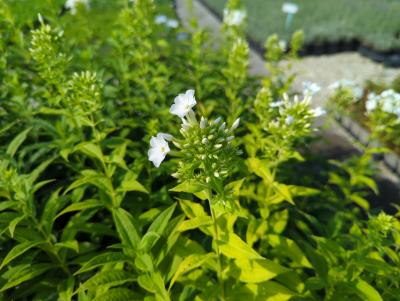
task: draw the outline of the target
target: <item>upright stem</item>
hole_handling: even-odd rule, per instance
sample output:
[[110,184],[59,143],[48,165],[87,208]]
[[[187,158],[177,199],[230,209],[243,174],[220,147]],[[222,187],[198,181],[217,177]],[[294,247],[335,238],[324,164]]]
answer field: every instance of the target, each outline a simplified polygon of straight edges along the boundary
[[220,286],[221,292],[221,299],[225,301],[224,285],[223,281],[222,268],[222,262],[219,248],[218,237],[218,229],[216,217],[214,211],[212,207],[211,197],[211,193],[210,191],[208,201],[211,214],[213,222],[214,233],[215,237],[215,241],[217,257],[218,267],[218,278]]

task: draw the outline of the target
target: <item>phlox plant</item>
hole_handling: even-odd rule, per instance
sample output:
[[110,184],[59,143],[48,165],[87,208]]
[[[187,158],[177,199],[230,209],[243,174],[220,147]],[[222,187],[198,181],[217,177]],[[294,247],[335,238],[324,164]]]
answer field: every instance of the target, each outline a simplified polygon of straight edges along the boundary
[[277,35],[268,39],[266,57],[272,75],[256,79],[247,74],[249,47],[245,37],[246,13],[240,1],[229,1],[218,48],[205,31],[193,26],[189,32],[182,28],[169,2],[144,0],[126,1],[81,0],[77,1],[28,1],[32,9],[22,13],[18,2],[6,0],[0,4],[0,300],[30,301],[55,300],[59,301],[200,300],[398,300],[400,285],[400,234],[399,213],[391,215],[371,206],[368,201],[373,192],[378,193],[371,164],[373,151],[343,162],[325,160],[324,177],[297,173],[299,166],[310,164],[309,141],[319,134],[313,123],[325,110],[312,106],[312,93],[318,89],[310,84],[297,96],[290,89],[293,76],[284,72],[281,60],[296,60],[303,34],[294,34],[288,53],[282,50]]

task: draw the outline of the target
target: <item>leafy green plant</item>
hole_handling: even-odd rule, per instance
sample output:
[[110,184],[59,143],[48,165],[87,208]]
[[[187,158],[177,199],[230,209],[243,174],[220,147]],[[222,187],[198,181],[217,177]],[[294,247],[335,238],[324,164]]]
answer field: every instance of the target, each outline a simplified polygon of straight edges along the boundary
[[[160,300],[396,300],[399,288],[398,253],[400,243],[398,215],[376,214],[367,202],[369,190],[377,190],[370,164],[371,152],[343,163],[324,163],[330,168],[325,180],[305,174],[306,181],[287,165],[309,164],[304,150],[317,131],[311,126],[315,118],[324,112],[320,109],[312,109],[310,95],[287,96],[293,77],[285,78],[279,61],[296,59],[302,38],[301,32],[294,34],[289,54],[282,51],[277,37],[271,37],[266,58],[273,71],[268,78],[251,78],[246,72],[248,64],[248,45],[244,36],[246,20],[240,1],[230,1],[228,9],[235,12],[222,27],[224,37],[216,49],[206,32],[195,28],[191,34],[178,26],[169,3],[138,0],[133,2],[93,0],[88,4],[66,9],[61,1],[50,1],[44,9],[41,0],[32,0],[30,12],[22,12],[18,3],[4,1],[0,3],[0,210],[0,300],[61,300],[65,301]],[[166,18],[175,22],[161,22]]]

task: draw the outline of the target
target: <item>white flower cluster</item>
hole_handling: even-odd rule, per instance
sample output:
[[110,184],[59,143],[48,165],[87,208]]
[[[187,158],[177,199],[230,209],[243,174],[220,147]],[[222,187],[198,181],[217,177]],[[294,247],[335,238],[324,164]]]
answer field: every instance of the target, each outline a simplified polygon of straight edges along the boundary
[[[237,153],[236,149],[230,146],[234,137],[233,132],[238,126],[240,121],[238,118],[229,129],[220,117],[213,121],[209,121],[203,117],[198,121],[192,109],[196,105],[195,90],[187,90],[186,92],[178,95],[171,106],[169,112],[174,115],[178,116],[182,122],[180,132],[183,135],[181,140],[177,139],[166,133],[159,133],[155,136],[151,137],[150,146],[148,153],[149,160],[152,161],[155,167],[159,167],[162,162],[170,151],[168,142],[171,141],[180,149],[189,163],[188,166],[195,164],[197,159],[207,165],[207,177],[222,175],[227,173],[224,163],[223,155],[232,155]],[[180,170],[177,174],[182,174],[182,168]],[[180,165],[185,165],[181,161]]]
[[[150,141],[150,148],[148,152],[148,155],[150,162],[151,160],[157,169],[170,151],[168,141],[171,141],[173,137],[171,135],[163,133],[159,133],[156,137],[153,136]],[[182,120],[184,126],[186,122],[185,117],[188,113],[192,111],[192,108],[196,105],[196,101],[194,96],[195,90],[188,90],[183,94],[179,94],[174,100],[174,104],[170,108],[170,113],[179,116]]]
[[[282,116],[285,110],[286,111],[298,105],[299,104],[310,107],[312,98],[309,92],[304,91],[304,97],[303,99],[299,99],[298,94],[294,96],[293,100],[290,100],[287,94],[283,94],[283,100],[280,100],[270,103],[270,107],[273,108],[279,108],[279,112],[280,112]],[[310,115],[314,116],[315,117],[319,117],[327,113],[326,112],[322,107],[317,107],[315,108],[310,108],[309,111]],[[292,115],[287,115],[290,116],[287,123],[288,125],[292,123],[294,121]]]
[[309,81],[305,81],[304,83],[303,81],[303,91],[304,95],[311,96],[313,96],[321,90],[321,87],[317,84]]
[[392,88],[384,91],[378,95],[374,93],[370,93],[366,102],[366,108],[367,112],[371,112],[380,107],[384,112],[397,115],[400,119],[400,94],[395,92]]
[[179,22],[175,19],[168,18],[167,16],[163,15],[157,15],[154,20],[156,24],[165,24],[167,27],[172,28],[178,28],[179,24]]
[[70,9],[72,15],[74,15],[76,14],[78,5],[83,5],[87,8],[89,8],[89,0],[67,0],[65,4],[65,8]]
[[353,81],[345,79],[342,79],[342,80],[332,83],[329,87],[329,89],[333,90],[344,89],[346,88],[351,90],[356,100],[359,100],[363,95],[363,89],[358,84]]
[[224,15],[223,19],[225,24],[229,26],[240,26],[244,21],[247,15],[245,10],[235,9],[234,10],[224,9],[223,15]]

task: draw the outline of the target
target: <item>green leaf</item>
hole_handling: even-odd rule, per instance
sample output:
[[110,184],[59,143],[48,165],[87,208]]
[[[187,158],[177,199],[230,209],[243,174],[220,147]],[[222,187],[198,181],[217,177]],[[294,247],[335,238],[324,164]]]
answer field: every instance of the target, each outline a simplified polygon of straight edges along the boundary
[[55,158],[51,158],[43,162],[33,170],[30,174],[28,178],[30,183],[33,184],[45,169],[53,162]]
[[235,301],[249,300],[254,301],[287,301],[297,294],[283,286],[277,283],[272,281],[262,283],[258,284],[247,284],[233,289],[228,291],[228,300]]
[[139,269],[146,272],[152,272],[154,271],[154,267],[153,260],[149,254],[147,253],[139,253],[136,255],[135,262],[135,266]]
[[148,229],[147,232],[154,232],[161,236],[163,234],[174,211],[176,206],[176,202],[174,204],[162,212],[153,222]]
[[0,266],[0,270],[6,265],[13,260],[27,251],[32,248],[44,242],[40,241],[32,242],[27,241],[19,244],[9,251],[9,252],[5,257],[2,262]]
[[94,269],[100,267],[104,266],[105,264],[114,263],[119,263],[128,261],[129,259],[125,254],[117,252],[108,252],[96,256],[90,259],[90,260],[83,264],[83,265],[78,271],[73,274],[75,275],[80,274]]
[[243,282],[250,283],[259,283],[264,282],[273,278],[280,274],[284,273],[289,271],[289,270],[274,262],[267,259],[248,259],[242,258],[240,259],[236,259],[232,265],[231,263],[229,274]]
[[11,237],[14,237],[14,234],[16,226],[25,218],[25,215],[20,215],[22,216],[19,216],[15,218],[10,222],[8,227],[10,234]]
[[259,159],[254,157],[255,158],[248,158],[246,162],[250,171],[254,173],[258,176],[262,178],[264,180],[265,184],[269,185],[273,183],[275,181],[274,180],[273,176],[268,168],[267,169],[266,163]]
[[170,282],[169,287],[169,291],[173,285],[178,279],[179,277],[188,272],[202,266],[206,261],[215,256],[212,252],[208,254],[193,254],[186,257],[185,257],[179,265],[175,273]]
[[72,183],[71,183],[69,187],[65,190],[64,195],[78,187],[83,186],[81,185],[91,184],[95,186],[102,191],[106,193],[112,198],[114,197],[114,193],[113,186],[110,180],[103,175],[99,174],[97,171],[93,170],[84,170],[81,177]]
[[70,240],[61,242],[55,244],[55,247],[60,248],[65,248],[70,249],[76,252],[77,253],[79,253],[79,245],[77,240]]
[[[6,272],[12,276],[7,279],[7,283],[2,287],[0,288],[0,292],[2,292],[34,278],[40,275],[53,268],[55,268],[55,264],[38,263],[40,264],[31,264],[27,265],[19,266],[13,267]],[[17,273],[12,273],[14,269]]]
[[361,279],[360,279],[356,282],[355,286],[357,293],[360,297],[362,300],[369,301],[383,301],[382,297],[381,296],[376,289],[369,284],[365,281]]
[[93,143],[89,142],[83,142],[75,147],[75,150],[79,151],[92,158],[98,159],[100,162],[104,163],[104,157],[101,148],[97,145]]
[[179,202],[182,209],[187,217],[192,219],[196,217],[203,216],[208,216],[203,207],[199,204],[192,201],[184,200],[180,200]]
[[113,288],[104,293],[103,293],[99,296],[91,300],[94,301],[141,301],[143,300],[143,296],[137,293],[132,290],[125,288]]
[[14,209],[18,207],[19,203],[16,201],[2,201],[0,204],[0,211],[3,211],[9,209]]
[[83,211],[83,210],[95,208],[103,206],[103,204],[99,201],[94,199],[90,199],[82,202],[74,203],[70,205],[61,211],[54,219],[56,219],[60,216],[67,213],[77,211]]
[[125,176],[119,188],[118,187],[118,191],[124,191],[122,192],[129,191],[137,191],[141,192],[148,193],[148,192],[145,187],[136,180],[136,175],[130,171],[128,171]]
[[204,185],[192,180],[193,181],[185,181],[170,189],[169,191],[176,192],[184,192],[194,194],[198,197],[203,200],[207,199],[207,195],[206,190],[207,192],[207,186]]
[[136,277],[132,274],[122,270],[106,270],[108,271],[103,271],[96,274],[92,277],[88,279],[85,283],[83,283],[81,287],[84,289],[91,289],[96,288],[103,285],[107,285],[109,287],[117,286],[122,285],[126,283],[136,281]]
[[132,250],[136,250],[139,246],[140,240],[138,233],[133,222],[132,216],[125,210],[121,208],[114,208],[112,212],[113,212],[113,217],[116,227],[118,233],[120,237],[123,244],[130,247]]
[[178,231],[183,232],[189,230],[196,229],[205,226],[211,226],[213,223],[212,218],[209,216],[200,216],[192,219],[186,220],[181,223],[178,229]]
[[362,208],[368,211],[370,206],[368,201],[355,193],[350,195],[350,199]]
[[152,231],[148,231],[142,238],[139,245],[139,250],[145,252],[149,252],[151,249],[153,247],[160,237],[161,236],[157,233]]
[[67,198],[61,197],[59,196],[60,190],[63,188],[60,188],[51,193],[51,194],[48,200],[47,201],[42,213],[40,220],[40,224],[42,225],[44,230],[46,233],[50,233],[53,226],[54,220],[54,218],[58,210],[68,201]]
[[229,258],[238,259],[260,259],[264,258],[260,255],[237,235],[234,233],[228,233],[223,235],[218,241],[220,250],[223,254]]
[[312,267],[310,263],[307,258],[302,251],[294,241],[288,238],[278,235],[270,234],[265,237],[265,241],[270,244],[272,248],[281,254],[290,258],[296,263],[301,266],[305,267],[310,268]]
[[307,257],[309,261],[313,266],[318,275],[322,278],[326,278],[328,273],[328,264],[326,260],[322,255],[317,252],[308,244],[302,241],[298,241],[298,243],[304,252]]
[[22,132],[15,137],[10,143],[7,148],[6,153],[8,155],[12,157],[13,157],[20,146],[25,140],[26,139],[28,134],[32,128],[28,128]]

